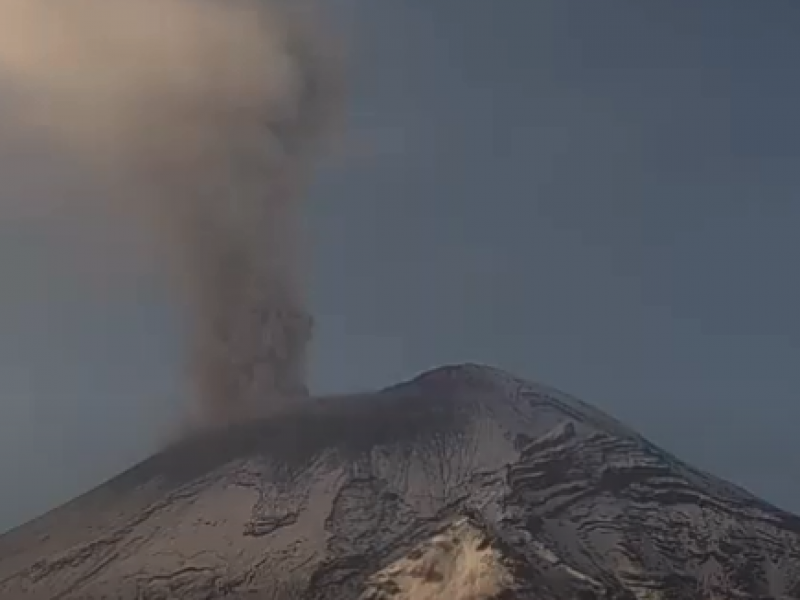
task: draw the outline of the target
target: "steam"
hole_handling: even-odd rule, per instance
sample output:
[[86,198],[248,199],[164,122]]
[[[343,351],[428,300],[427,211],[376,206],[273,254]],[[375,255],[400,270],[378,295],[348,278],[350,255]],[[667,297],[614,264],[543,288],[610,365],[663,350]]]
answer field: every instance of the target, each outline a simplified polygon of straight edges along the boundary
[[[303,299],[300,217],[301,201],[313,162],[339,113],[341,84],[337,62],[329,58],[331,49],[301,21],[267,0],[0,0],[0,90],[8,94],[5,123],[15,123],[14,134],[36,137],[77,157],[114,190],[99,207],[136,231],[141,241],[167,266],[190,323],[191,379],[201,419],[213,423],[246,417],[305,394],[306,351],[312,324]],[[7,202],[0,197],[0,212]]]

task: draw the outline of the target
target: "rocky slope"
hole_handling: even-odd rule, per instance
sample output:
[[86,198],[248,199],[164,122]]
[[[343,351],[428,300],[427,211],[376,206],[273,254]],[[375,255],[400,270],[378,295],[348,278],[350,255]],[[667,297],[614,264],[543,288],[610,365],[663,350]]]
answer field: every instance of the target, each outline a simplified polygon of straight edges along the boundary
[[575,399],[490,368],[469,365],[437,369],[407,383],[374,394],[315,400],[294,412],[187,441],[160,454],[88,494],[0,538],[0,599],[166,599],[361,600],[597,599],[800,598],[800,519],[773,507],[741,489],[684,464],[609,417]]

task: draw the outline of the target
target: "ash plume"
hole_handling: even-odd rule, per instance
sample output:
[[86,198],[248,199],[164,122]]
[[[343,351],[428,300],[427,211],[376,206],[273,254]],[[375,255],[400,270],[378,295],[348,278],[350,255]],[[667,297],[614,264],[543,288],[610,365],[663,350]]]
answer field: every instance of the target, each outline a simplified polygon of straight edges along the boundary
[[[305,393],[306,348],[311,336],[311,320],[303,299],[300,208],[312,164],[339,118],[342,95],[340,61],[308,21],[267,0],[0,0],[0,91],[6,95],[0,118],[13,135],[43,141],[78,159],[98,178],[111,183],[99,207],[136,231],[144,249],[167,267],[190,326],[191,378],[200,418],[212,424],[272,409]],[[10,203],[0,196],[0,212]]]

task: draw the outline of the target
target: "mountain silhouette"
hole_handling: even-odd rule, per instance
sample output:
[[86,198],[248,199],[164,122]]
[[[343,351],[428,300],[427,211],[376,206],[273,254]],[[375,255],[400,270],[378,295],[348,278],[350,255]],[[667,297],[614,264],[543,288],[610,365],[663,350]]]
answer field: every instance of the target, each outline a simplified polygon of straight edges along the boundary
[[685,464],[604,413],[576,399],[493,368],[476,365],[445,366],[377,393],[311,399],[286,413],[196,436],[169,448],[83,496],[0,537],[0,599],[271,600],[586,600],[781,599],[800,598],[800,519],[727,482]]

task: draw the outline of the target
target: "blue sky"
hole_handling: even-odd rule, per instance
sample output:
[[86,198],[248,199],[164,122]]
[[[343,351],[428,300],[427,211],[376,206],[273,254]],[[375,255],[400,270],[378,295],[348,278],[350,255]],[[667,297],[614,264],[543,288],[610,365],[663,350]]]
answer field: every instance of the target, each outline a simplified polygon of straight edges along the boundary
[[[323,169],[308,204],[311,301],[318,324],[312,364],[312,387],[321,392],[378,388],[444,362],[483,361],[566,390],[610,412],[689,462],[724,476],[785,507],[800,511],[800,455],[795,451],[800,381],[800,287],[793,268],[800,249],[800,130],[795,107],[799,106],[800,4],[722,0],[664,2],[561,0],[472,2],[449,0],[351,1],[353,32],[351,134],[357,158]],[[181,328],[157,279],[144,273],[137,280],[86,273],[86,258],[102,252],[125,259],[125,241],[82,237],[82,215],[62,214],[46,219],[31,216],[0,224],[0,265],[5,282],[0,304],[0,371],[5,395],[0,411],[0,477],[17,483],[0,501],[0,528],[14,524],[88,488],[154,450],[180,407]],[[46,157],[28,158],[13,168],[23,194],[34,194],[41,174],[62,178],[64,193],[80,193],[80,176],[47,170]]]

